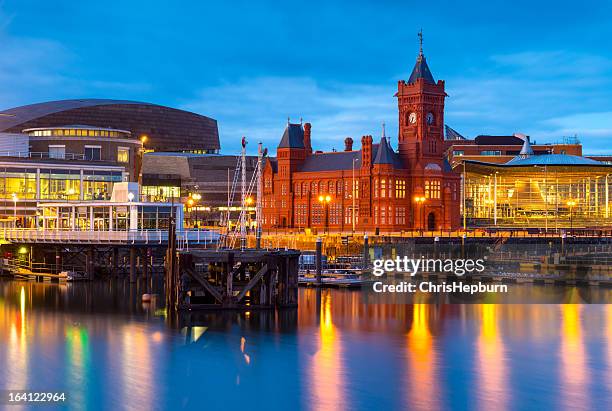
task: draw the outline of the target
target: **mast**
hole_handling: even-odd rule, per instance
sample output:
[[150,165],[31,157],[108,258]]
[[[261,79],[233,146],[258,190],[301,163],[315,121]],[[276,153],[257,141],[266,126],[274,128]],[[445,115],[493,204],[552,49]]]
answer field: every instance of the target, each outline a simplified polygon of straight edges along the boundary
[[246,211],[247,213],[246,204],[247,201],[246,194],[246,137],[243,136],[242,140],[241,161],[241,203],[240,229],[241,245],[241,249],[246,249]]
[[258,148],[257,177],[257,187],[256,210],[256,248],[260,249],[261,245],[261,241],[262,229],[261,230],[262,216],[261,214],[262,210],[262,160],[263,156],[262,143],[259,141]]

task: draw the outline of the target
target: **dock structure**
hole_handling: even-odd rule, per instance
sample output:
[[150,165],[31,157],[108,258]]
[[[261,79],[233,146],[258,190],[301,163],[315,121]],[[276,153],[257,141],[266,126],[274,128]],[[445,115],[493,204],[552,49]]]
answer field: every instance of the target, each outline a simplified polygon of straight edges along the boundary
[[173,259],[169,254],[167,258],[169,262],[166,273],[167,306],[174,309],[183,310],[222,309],[237,309],[242,310],[296,307],[298,302],[298,263],[300,252],[295,250],[222,249],[224,250],[197,250],[178,252]]

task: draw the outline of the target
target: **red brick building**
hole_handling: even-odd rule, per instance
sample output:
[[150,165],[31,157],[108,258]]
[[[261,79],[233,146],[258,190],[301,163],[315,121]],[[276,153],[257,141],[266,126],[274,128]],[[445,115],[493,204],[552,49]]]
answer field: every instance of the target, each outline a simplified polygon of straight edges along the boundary
[[377,228],[384,232],[418,229],[429,231],[459,227],[460,177],[454,173],[444,155],[444,103],[446,95],[443,80],[434,80],[421,50],[408,81],[399,81],[397,94],[399,131],[397,152],[392,147],[383,130],[379,143],[374,143],[371,134],[361,137],[361,150],[353,150],[353,139],[345,138],[345,150],[341,152],[313,152],[311,144],[311,124],[288,124],[277,149],[277,157],[268,160],[263,171],[263,230],[278,228],[298,229],[314,228],[338,231],[373,231]]

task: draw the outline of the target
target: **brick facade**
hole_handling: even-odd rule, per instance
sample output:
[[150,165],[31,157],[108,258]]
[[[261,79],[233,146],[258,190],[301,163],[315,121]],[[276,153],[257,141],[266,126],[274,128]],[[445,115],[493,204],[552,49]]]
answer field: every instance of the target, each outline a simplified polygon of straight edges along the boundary
[[460,177],[452,171],[444,155],[443,129],[444,125],[444,81],[434,82],[422,52],[408,81],[399,81],[397,90],[399,132],[397,153],[393,149],[383,130],[379,143],[374,143],[371,134],[361,137],[361,150],[353,150],[351,138],[345,139],[345,150],[341,152],[313,152],[311,144],[311,124],[288,124],[277,150],[277,157],[269,159],[264,167],[262,180],[263,204],[262,227],[266,230],[278,228],[298,229],[311,228],[328,229],[332,231],[353,231],[370,231],[396,232],[404,230],[417,229],[432,231],[459,227],[460,191]]

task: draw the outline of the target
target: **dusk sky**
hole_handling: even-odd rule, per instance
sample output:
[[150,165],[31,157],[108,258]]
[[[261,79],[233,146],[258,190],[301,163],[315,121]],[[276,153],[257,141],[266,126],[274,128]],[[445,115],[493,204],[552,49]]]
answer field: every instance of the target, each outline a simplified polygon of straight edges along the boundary
[[0,110],[41,101],[74,98],[112,98],[145,101],[189,110],[218,119],[223,153],[234,154],[239,148],[241,135],[247,135],[252,153],[260,140],[274,152],[288,118],[312,122],[314,149],[342,149],[345,136],[380,135],[380,124],[384,121],[395,148],[397,143],[396,81],[408,78],[418,53],[417,31],[423,29],[425,54],[434,77],[447,81],[446,123],[464,135],[526,133],[539,143],[561,141],[563,137],[576,135],[584,143],[584,153],[612,153],[612,2],[506,1],[385,1],[230,2],[182,1],[48,1],[0,0]]

